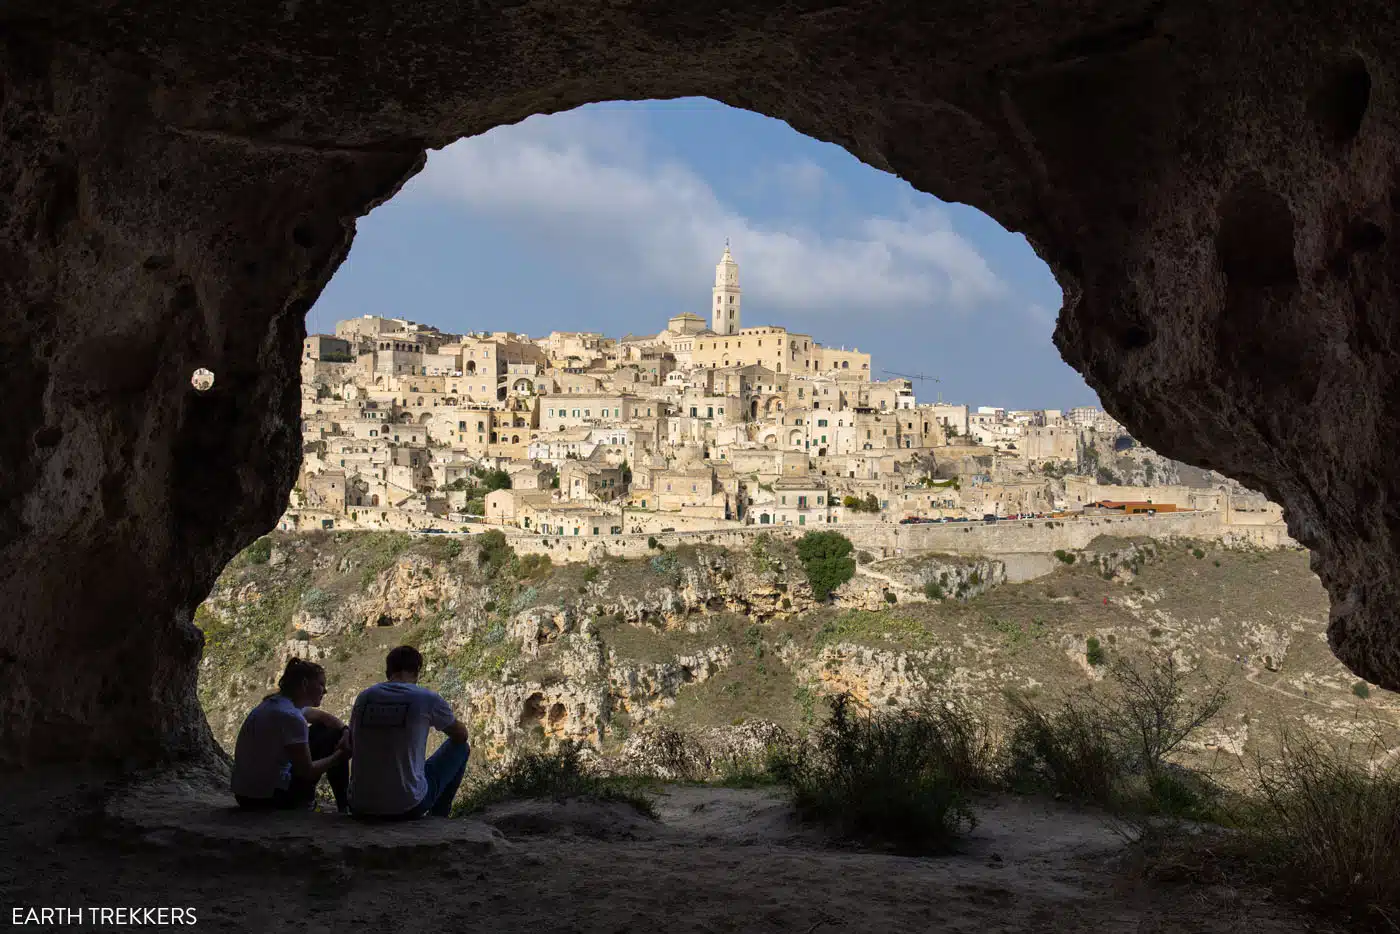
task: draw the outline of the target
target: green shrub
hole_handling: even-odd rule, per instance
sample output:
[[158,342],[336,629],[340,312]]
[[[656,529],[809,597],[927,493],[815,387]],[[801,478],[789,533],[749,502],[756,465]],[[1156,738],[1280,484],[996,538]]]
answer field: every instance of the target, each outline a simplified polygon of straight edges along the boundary
[[510,475],[503,469],[494,469],[488,470],[479,467],[472,470],[473,475],[479,479],[483,495],[501,489],[509,489],[511,485]]
[[270,559],[272,547],[272,542],[269,537],[263,536],[247,547],[244,552],[244,557],[247,563],[259,565],[267,564]]
[[437,537],[431,540],[428,545],[428,551],[440,560],[451,561],[457,558],[462,553],[464,546],[460,538]]
[[891,591],[884,591],[884,599],[887,604],[895,604],[897,601],[897,595]]
[[1058,560],[1067,565],[1071,565],[1075,563],[1076,557],[1073,553],[1061,549],[1054,551],[1054,555]]
[[1009,695],[1008,702],[1012,726],[1005,753],[1005,781],[1014,789],[1020,791],[1050,791],[1077,801],[1108,805],[1112,803],[1125,766],[1125,757],[1115,743],[1113,735],[1082,696],[1068,699],[1060,709],[1048,713],[1022,695]]
[[1012,727],[1005,758],[1005,780],[1014,788],[1051,790],[1074,799],[1127,810],[1203,817],[1219,791],[1208,779],[1171,765],[1168,758],[1189,738],[1219,713],[1227,698],[1220,684],[1207,681],[1194,688],[1168,652],[1149,659],[1119,658],[1110,663],[1107,683],[1101,688],[1068,696],[1058,710],[1044,711],[1019,694],[1008,697]]
[[807,532],[797,543],[798,556],[804,567],[815,598],[819,601],[827,600],[832,592],[854,576],[855,563],[851,556],[853,546],[849,539],[837,532]]
[[538,589],[532,586],[523,589],[511,599],[511,612],[516,613],[520,612],[533,606],[538,598]]
[[477,536],[478,552],[478,564],[494,575],[499,572],[515,558],[515,553],[504,533],[499,530],[491,530]]
[[962,829],[975,826],[975,817],[967,804],[970,792],[989,785],[990,747],[985,729],[959,705],[932,704],[898,712],[875,712],[863,717],[853,712],[848,694],[832,698],[830,717],[814,732],[812,742],[775,754],[770,769],[789,789],[795,809],[802,818],[827,824],[844,836],[890,844],[904,851],[922,851],[946,846]]
[[[729,788],[755,788],[772,786],[777,783],[777,778],[769,766],[770,756],[757,757],[733,757],[720,761],[713,766],[713,776],[708,783]],[[735,726],[742,724],[744,718],[736,718]]]
[[453,805],[452,816],[459,817],[479,811],[493,804],[507,800],[549,798],[557,800],[581,797],[626,803],[648,817],[656,817],[653,801],[643,791],[640,782],[596,775],[586,771],[579,755],[580,746],[572,742],[563,742],[552,752],[529,751],[521,754],[508,764],[498,768],[487,778],[474,783]]
[[1176,664],[1171,653],[1162,652],[1153,656],[1136,658],[1118,657],[1109,666],[1109,681],[1113,691],[1102,699],[1099,709],[1128,752],[1135,770],[1142,773],[1153,773],[1161,770],[1171,754],[1192,735],[1219,714],[1228,700],[1222,684],[1197,676],[1189,676]]
[[654,549],[658,548],[659,543],[655,536],[649,536],[647,540],[647,545],[649,549]]
[[1282,894],[1305,895],[1312,907],[1346,914],[1359,924],[1375,930],[1394,930],[1394,919],[1400,916],[1400,770],[1395,763],[1375,767],[1385,750],[1380,743],[1366,748],[1335,749],[1317,739],[1285,735],[1275,760],[1254,760],[1253,795],[1234,817],[1247,844],[1246,856],[1253,867]]
[[924,584],[923,591],[928,600],[942,600],[946,594],[943,587],[938,581],[928,581]]
[[1096,667],[1104,665],[1106,661],[1106,653],[1099,641],[1096,637],[1090,636],[1086,641],[1086,661],[1091,665]]
[[859,564],[863,565],[867,565],[871,563],[875,560],[874,556],[869,551],[863,550],[859,550],[856,554],[856,559]]
[[1195,558],[1199,560],[1205,558],[1205,553],[1202,549],[1198,548],[1193,548],[1191,553]]
[[1352,693],[1357,697],[1363,699],[1368,699],[1371,693],[1369,685],[1363,681],[1358,681],[1352,685]]
[[792,603],[789,597],[784,596],[781,600],[781,608],[784,610],[790,610],[792,607]]
[[841,505],[845,508],[854,512],[878,513],[881,507],[877,497],[871,492],[862,497],[848,495],[843,497]]
[[316,587],[309,587],[300,595],[300,604],[308,613],[314,616],[328,616],[333,610],[336,602],[334,596]]
[[583,573],[583,579],[584,583],[591,583],[597,580],[599,574],[599,570],[597,566],[588,566]]
[[552,559],[546,554],[527,554],[516,558],[513,565],[516,576],[522,580],[530,580],[537,579],[547,576],[552,566]]

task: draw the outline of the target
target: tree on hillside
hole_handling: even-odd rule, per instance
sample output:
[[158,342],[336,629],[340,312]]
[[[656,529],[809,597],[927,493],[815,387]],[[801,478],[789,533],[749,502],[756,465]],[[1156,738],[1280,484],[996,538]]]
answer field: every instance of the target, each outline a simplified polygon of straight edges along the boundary
[[807,532],[797,543],[797,551],[813,591],[814,598],[820,601],[826,601],[832,592],[854,576],[855,562],[852,556],[853,546],[849,539],[837,532],[814,532]]
[[881,507],[878,500],[873,493],[869,493],[863,498],[848,494],[843,498],[842,505],[849,510],[856,512],[879,512]]
[[504,469],[485,470],[481,468],[474,468],[473,473],[480,479],[481,496],[500,489],[508,489],[512,487],[510,476]]

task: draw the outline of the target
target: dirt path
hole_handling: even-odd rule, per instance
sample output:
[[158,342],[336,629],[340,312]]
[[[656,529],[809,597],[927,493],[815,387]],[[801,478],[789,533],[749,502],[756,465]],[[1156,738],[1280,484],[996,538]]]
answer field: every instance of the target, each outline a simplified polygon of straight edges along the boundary
[[33,906],[189,906],[197,909],[200,930],[278,932],[376,930],[708,934],[719,932],[1083,932],[1236,934],[1239,930],[1277,934],[1320,930],[1248,891],[1148,887],[1115,868],[1126,844],[1100,817],[1045,802],[1006,798],[979,806],[980,824],[958,853],[938,858],[909,858],[836,847],[794,821],[780,797],[767,790],[673,788],[659,799],[660,822],[643,819],[621,806],[527,802],[496,808],[481,821],[427,821],[388,829],[333,815],[243,815],[197,775],[111,795],[95,780],[85,786],[31,776],[0,786],[0,822],[9,844],[0,856],[0,898],[5,908]]

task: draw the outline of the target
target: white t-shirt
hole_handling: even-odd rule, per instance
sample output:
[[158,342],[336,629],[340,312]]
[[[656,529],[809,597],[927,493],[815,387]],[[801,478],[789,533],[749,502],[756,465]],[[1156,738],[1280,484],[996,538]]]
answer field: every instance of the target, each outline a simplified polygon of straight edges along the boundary
[[456,720],[450,705],[436,692],[412,683],[387,681],[367,688],[357,696],[351,717],[352,745],[350,800],[352,810],[358,813],[381,815],[397,815],[406,813],[421,801],[428,789],[424,768],[429,730],[433,728],[446,731]]
[[291,700],[279,693],[262,701],[248,715],[239,732],[236,743],[231,788],[234,794],[254,798],[270,798],[276,789],[288,789],[291,778],[291,762],[286,751],[287,745],[309,743],[308,725],[303,713]]

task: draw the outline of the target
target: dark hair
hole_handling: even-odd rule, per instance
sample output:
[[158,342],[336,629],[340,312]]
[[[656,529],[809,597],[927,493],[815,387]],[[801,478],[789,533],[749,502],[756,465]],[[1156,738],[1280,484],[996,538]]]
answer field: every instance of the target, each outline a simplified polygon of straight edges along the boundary
[[391,677],[398,672],[410,673],[416,676],[422,668],[423,659],[421,654],[415,647],[405,645],[394,648],[390,651],[386,659],[386,676]]
[[325,673],[323,666],[314,662],[300,658],[294,657],[289,659],[284,670],[278,682],[278,689],[280,693],[289,695],[307,682],[324,677]]

